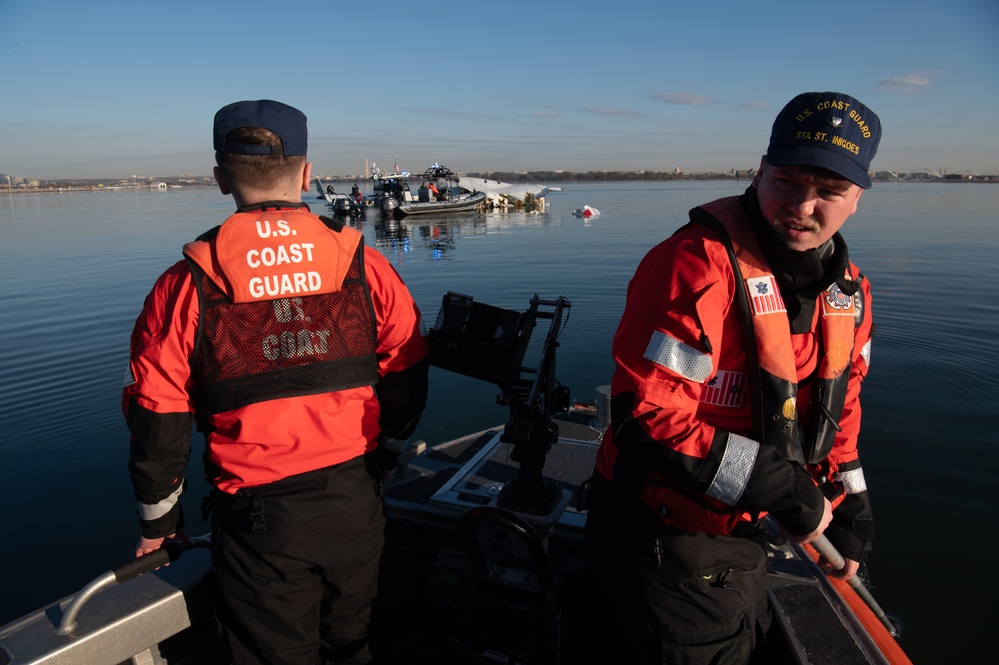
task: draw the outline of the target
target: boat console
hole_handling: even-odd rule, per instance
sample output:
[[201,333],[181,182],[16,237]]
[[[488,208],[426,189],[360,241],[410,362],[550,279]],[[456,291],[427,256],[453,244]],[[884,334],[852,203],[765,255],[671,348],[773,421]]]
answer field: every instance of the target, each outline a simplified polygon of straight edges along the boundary
[[[410,460],[384,492],[388,526],[379,602],[390,644],[383,645],[385,658],[399,662],[466,662],[489,662],[488,658],[518,658],[525,662],[569,662],[561,631],[567,585],[583,568],[582,534],[586,515],[579,494],[591,474],[602,430],[595,426],[595,408],[570,408],[569,389],[555,381],[557,338],[571,305],[564,297],[546,301],[535,295],[524,313],[474,302],[471,297],[451,292],[445,296],[436,323],[429,336],[431,365],[495,384],[501,389],[496,402],[509,407],[510,417],[504,425],[444,443]],[[540,320],[549,322],[537,365],[525,366],[532,333]]]

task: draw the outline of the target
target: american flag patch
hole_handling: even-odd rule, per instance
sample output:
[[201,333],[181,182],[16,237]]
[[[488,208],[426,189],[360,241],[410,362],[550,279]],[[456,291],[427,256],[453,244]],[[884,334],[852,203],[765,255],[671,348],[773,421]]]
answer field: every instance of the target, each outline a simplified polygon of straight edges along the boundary
[[719,370],[715,376],[703,386],[700,398],[701,403],[717,406],[736,408],[740,407],[742,403],[747,374],[742,372]]
[[786,312],[786,310],[774,277],[770,274],[762,277],[747,278],[745,282],[753,305],[754,315],[771,314],[775,313]]

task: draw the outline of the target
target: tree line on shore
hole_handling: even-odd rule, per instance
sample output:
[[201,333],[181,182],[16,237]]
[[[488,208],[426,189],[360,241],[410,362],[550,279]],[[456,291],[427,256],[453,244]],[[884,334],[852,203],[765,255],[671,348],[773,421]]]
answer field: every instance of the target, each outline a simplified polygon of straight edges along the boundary
[[[467,172],[465,176],[514,183],[612,182],[631,181],[716,180],[752,180],[756,169],[732,170],[725,172],[686,173],[677,171],[588,171],[582,172],[560,171],[511,171]],[[216,186],[214,179],[208,176],[196,176],[187,175],[113,179],[49,179],[18,183],[10,187],[13,191],[29,191],[67,189],[142,188],[164,183],[170,186],[195,187]],[[873,179],[881,181],[899,180],[904,174],[908,180],[999,182],[999,176],[956,174],[933,178],[923,173],[906,174],[887,172],[877,172]],[[366,179],[360,175],[315,176],[324,182],[360,183]],[[0,190],[7,190],[7,182],[0,182]]]
[[556,171],[537,171],[515,172],[502,171],[486,172],[469,172],[467,176],[506,182],[535,182],[608,181],[654,181],[704,179],[750,179],[756,174],[754,169],[740,171],[734,170],[723,173],[703,173],[693,174],[674,171],[594,171],[578,172]]

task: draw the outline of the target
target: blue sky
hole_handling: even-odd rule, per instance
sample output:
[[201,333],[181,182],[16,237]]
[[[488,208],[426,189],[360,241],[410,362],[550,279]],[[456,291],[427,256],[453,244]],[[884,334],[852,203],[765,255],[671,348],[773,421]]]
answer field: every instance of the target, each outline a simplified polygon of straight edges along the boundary
[[161,2],[0,0],[0,173],[39,178],[209,174],[212,166],[211,127],[214,111],[233,100],[271,98],[297,106],[309,116],[311,161],[319,174],[363,173],[365,159],[418,172],[435,160],[462,171],[523,170],[724,170],[755,167],[765,149],[773,117],[794,94],[810,90],[838,90],[857,97],[880,116],[885,130],[874,168],[906,171],[924,168],[999,174],[999,2],[992,0],[789,2],[553,0],[442,3],[215,0]]

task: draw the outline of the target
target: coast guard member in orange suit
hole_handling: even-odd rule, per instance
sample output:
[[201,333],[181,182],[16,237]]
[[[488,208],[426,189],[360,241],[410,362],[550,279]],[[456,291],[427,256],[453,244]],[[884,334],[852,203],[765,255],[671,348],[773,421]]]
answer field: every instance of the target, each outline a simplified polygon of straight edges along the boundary
[[420,312],[398,274],[378,252],[365,246],[360,232],[311,213],[300,197],[310,184],[306,117],[295,108],[269,100],[236,102],[219,110],[214,120],[215,177],[223,193],[233,195],[238,212],[184,248],[184,258],[160,276],[147,299],[132,334],[128,377],[123,392],[123,408],[131,434],[130,470],[142,528],[137,557],[185,536],[181,502],[193,422],[206,437],[205,467],[212,485],[212,551],[224,637],[236,663],[369,663],[369,632],[384,526],[379,487],[420,418],[427,394],[426,348]]
[[870,284],[851,261],[839,229],[856,210],[861,193],[872,185],[867,172],[881,136],[880,121],[870,109],[846,94],[805,92],[788,103],[775,120],[768,149],[753,184],[740,196],[718,200],[691,210],[689,223],[647,254],[630,282],[625,309],[612,346],[617,367],[612,382],[611,423],[598,453],[586,525],[587,565],[607,592],[636,652],[630,663],[743,663],[759,645],[771,620],[766,594],[765,529],[760,518],[772,513],[790,539],[806,543],[824,533],[848,560],[839,577],[853,576],[873,537],[873,522],[857,447],[861,413],[858,393],[869,366],[872,329]]

